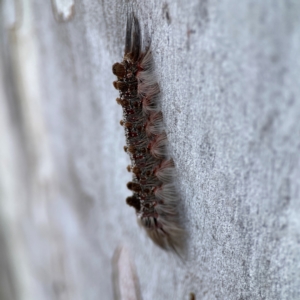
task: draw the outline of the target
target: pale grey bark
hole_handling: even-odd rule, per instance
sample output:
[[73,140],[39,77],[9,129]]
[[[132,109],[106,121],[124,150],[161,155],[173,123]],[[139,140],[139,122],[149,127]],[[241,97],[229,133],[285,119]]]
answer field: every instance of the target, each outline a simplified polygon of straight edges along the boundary
[[[140,20],[144,37],[148,42],[151,37],[156,70],[162,94],[162,107],[169,140],[178,175],[177,184],[182,198],[186,227],[188,231],[188,258],[183,262],[156,247],[138,227],[133,210],[125,205],[125,199],[130,193],[125,186],[131,175],[125,170],[129,159],[122,149],[125,139],[120,124],[121,110],[114,100],[118,94],[111,84],[114,78],[110,68],[113,63],[121,60],[127,7],[125,1],[57,0],[49,1],[1,0],[0,51],[0,256],[0,299],[112,299],[124,290],[121,281],[113,282],[123,274],[132,278],[126,284],[136,289],[144,299],[187,299],[192,291],[198,299],[300,299],[300,18],[300,2],[296,0],[241,1],[237,0],[138,1],[131,4]],[[114,255],[120,246],[126,249],[119,262]]]

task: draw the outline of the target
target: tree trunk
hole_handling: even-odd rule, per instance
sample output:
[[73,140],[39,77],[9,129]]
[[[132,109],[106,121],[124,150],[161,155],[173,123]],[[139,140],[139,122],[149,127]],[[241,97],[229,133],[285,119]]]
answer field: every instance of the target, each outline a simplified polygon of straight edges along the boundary
[[[0,148],[0,300],[25,299],[189,299],[191,292],[199,299],[300,299],[300,71],[300,2],[296,0],[238,1],[219,1],[199,0],[162,2],[158,0],[125,1],[55,0],[50,1],[2,0],[0,4]],[[118,95],[111,82],[116,79],[111,70],[112,64],[123,59],[126,14],[131,8],[140,20],[145,46],[151,40],[156,72],[161,91],[161,104],[172,157],[176,165],[176,182],[182,201],[184,224],[188,232],[187,256],[183,261],[155,246],[137,224],[134,210],[126,205],[125,200],[130,193],[125,186],[131,177],[126,168],[130,160],[123,150],[125,139],[123,130],[119,123],[123,113],[114,100]]]

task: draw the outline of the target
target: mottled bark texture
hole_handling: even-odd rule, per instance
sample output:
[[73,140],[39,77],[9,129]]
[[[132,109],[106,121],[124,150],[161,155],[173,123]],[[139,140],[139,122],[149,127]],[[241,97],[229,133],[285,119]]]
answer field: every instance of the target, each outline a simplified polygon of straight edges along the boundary
[[[1,0],[0,5],[0,252],[0,299],[110,299],[132,295],[146,299],[188,299],[191,292],[199,299],[300,299],[300,83],[300,2],[296,0],[241,1],[237,0],[145,1],[130,2],[129,8],[134,10],[140,21],[143,37],[151,43],[157,78],[160,86],[162,110],[170,149],[176,168],[176,183],[181,199],[185,226],[188,232],[187,259],[183,261],[155,246],[138,226],[131,208],[124,201],[130,194],[125,185],[131,177],[126,168],[130,160],[123,150],[125,139],[120,123],[121,111],[114,99],[119,96],[112,83],[115,79],[110,67],[123,56],[127,1],[55,0],[51,1]],[[117,261],[113,257],[118,248],[127,250]],[[121,273],[132,278],[124,282]],[[122,294],[127,286],[135,290]]]

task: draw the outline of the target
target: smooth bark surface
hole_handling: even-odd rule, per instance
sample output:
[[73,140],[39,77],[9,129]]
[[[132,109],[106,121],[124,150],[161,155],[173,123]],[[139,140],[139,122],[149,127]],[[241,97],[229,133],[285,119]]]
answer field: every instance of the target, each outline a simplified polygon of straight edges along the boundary
[[130,158],[122,151],[125,140],[123,129],[119,124],[122,109],[114,102],[119,93],[113,88],[112,64],[122,59],[124,44],[127,4],[123,1],[60,0],[46,1],[19,1],[1,0],[0,5],[0,231],[0,299],[134,299],[181,299],[188,299],[192,291],[198,299],[300,299],[300,57],[300,2],[296,0],[234,1],[199,0],[162,2],[157,0],[129,2],[140,21],[145,43],[151,42],[157,75],[162,93],[161,102],[171,152],[177,168],[177,184],[181,196],[186,228],[188,232],[187,258],[183,261],[156,247],[138,227],[133,209],[125,205],[125,199],[130,193],[125,186],[131,177],[126,168]]

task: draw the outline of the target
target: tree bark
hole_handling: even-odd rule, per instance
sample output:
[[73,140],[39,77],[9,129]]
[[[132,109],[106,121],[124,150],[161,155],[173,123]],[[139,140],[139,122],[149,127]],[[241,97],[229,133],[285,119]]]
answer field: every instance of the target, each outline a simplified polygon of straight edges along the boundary
[[[188,299],[191,292],[198,299],[300,299],[300,83],[300,2],[296,0],[232,1],[193,0],[189,1],[111,1],[67,0],[37,1],[23,0],[17,1],[1,0],[0,5],[0,241],[0,299],[127,299],[135,295],[136,299]],[[130,8],[135,12],[141,23],[144,45],[151,43],[161,94],[161,102],[165,125],[177,173],[176,183],[181,196],[185,226],[188,232],[187,258],[183,261],[156,247],[137,224],[134,211],[124,203],[130,193],[125,187],[131,176],[126,169],[130,159],[123,151],[125,137],[120,125],[121,109],[114,100],[119,95],[113,87],[112,64],[123,59],[126,13]]]

